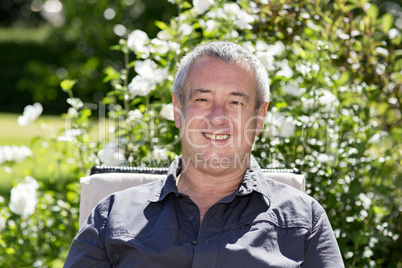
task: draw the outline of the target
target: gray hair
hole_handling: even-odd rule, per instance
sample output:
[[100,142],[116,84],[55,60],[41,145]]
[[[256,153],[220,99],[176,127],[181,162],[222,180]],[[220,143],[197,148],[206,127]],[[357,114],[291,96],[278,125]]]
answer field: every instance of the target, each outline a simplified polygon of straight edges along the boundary
[[173,88],[173,92],[179,99],[181,106],[184,104],[184,88],[188,73],[193,63],[195,63],[200,57],[208,56],[217,58],[227,63],[244,62],[249,64],[252,68],[254,72],[257,86],[257,99],[256,110],[260,107],[262,103],[269,101],[269,82],[268,75],[265,68],[255,55],[254,55],[239,45],[231,42],[219,41],[206,43],[206,44],[197,46],[194,50],[190,52],[182,59],[178,69]]

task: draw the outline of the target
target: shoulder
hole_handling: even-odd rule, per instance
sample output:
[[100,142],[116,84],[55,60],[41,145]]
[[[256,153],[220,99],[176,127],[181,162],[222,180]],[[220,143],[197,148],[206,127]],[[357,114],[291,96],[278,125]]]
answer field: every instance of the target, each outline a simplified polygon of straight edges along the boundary
[[165,180],[158,180],[144,184],[139,185],[122,190],[111,194],[100,201],[97,205],[95,209],[101,214],[105,216],[111,212],[117,210],[117,209],[123,211],[131,209],[132,210],[137,210],[145,207],[151,202],[149,201],[156,198],[159,196]]
[[288,185],[266,178],[269,189],[269,197],[271,210],[275,215],[279,222],[290,227],[295,226],[305,227],[311,230],[316,224],[319,219],[325,212],[323,208],[318,201],[305,193]]

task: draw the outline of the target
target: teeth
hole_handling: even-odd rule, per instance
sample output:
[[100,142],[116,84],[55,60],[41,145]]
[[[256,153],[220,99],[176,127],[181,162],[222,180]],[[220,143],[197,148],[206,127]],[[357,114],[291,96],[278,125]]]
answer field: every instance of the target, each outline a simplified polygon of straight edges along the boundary
[[224,140],[230,137],[229,136],[229,135],[226,134],[222,135],[218,135],[206,133],[202,133],[205,134],[203,135],[210,139],[217,140]]

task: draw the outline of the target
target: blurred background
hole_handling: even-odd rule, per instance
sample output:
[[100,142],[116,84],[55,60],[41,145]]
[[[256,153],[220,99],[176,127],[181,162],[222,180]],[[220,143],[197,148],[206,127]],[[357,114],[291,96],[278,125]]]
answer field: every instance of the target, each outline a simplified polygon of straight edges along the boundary
[[68,95],[61,91],[59,84],[63,79],[70,78],[79,79],[76,90],[77,96],[86,101],[93,101],[97,93],[105,93],[107,85],[103,83],[103,69],[110,65],[123,65],[121,56],[109,48],[134,29],[140,29],[148,33],[153,38],[159,29],[154,25],[154,20],[167,21],[178,12],[176,7],[165,0],[127,0],[121,1],[71,0],[67,1],[51,0],[46,1],[38,0],[0,0],[0,112],[15,113],[21,113],[26,105],[36,102],[42,103],[44,110],[44,114],[59,114],[66,111],[68,105],[65,100]]
[[[72,102],[72,85],[75,101],[128,107],[109,110],[108,119],[124,115],[128,122],[137,116],[150,123],[151,113],[146,106],[155,103],[163,107],[170,102],[172,80],[177,59],[191,47],[203,41],[228,38],[250,48],[264,58],[271,81],[272,100],[269,108],[271,120],[282,127],[275,137],[269,130],[257,139],[254,154],[263,167],[300,168],[307,176],[306,192],[323,204],[330,218],[347,267],[402,267],[400,255],[402,248],[402,179],[402,121],[401,117],[402,67],[402,2],[398,0],[326,0],[304,1],[280,0],[197,1],[202,4],[216,2],[212,8],[216,17],[211,19],[212,12],[198,11],[191,0],[0,0],[0,267],[62,267],[70,243],[78,230],[79,181],[101,158],[102,150],[113,156],[117,152],[106,142],[98,142],[94,148],[80,148],[67,142],[65,130],[78,131],[77,137],[83,142],[91,139],[91,133],[99,133],[101,126],[96,114]],[[132,96],[128,105],[122,105],[124,97],[115,80],[123,80],[125,68],[131,69],[130,80],[134,75],[134,60],[145,59],[126,49],[130,63],[126,65],[122,47],[110,49],[136,29],[144,31],[151,39],[165,31],[180,49],[149,56],[162,68],[169,68],[169,76],[146,96]],[[27,186],[31,187],[36,208],[26,215],[10,208],[11,191]],[[42,116],[33,118],[36,124],[23,127],[16,122],[25,107],[37,102],[43,106]],[[177,130],[171,120],[152,110],[163,134],[157,138],[167,141],[177,138]],[[155,149],[153,141],[147,141],[146,145],[136,149],[142,157],[153,156],[158,149],[171,158],[180,153],[180,147]],[[226,3],[238,3],[237,14],[228,19],[218,16],[217,9],[224,10]],[[134,148],[135,129],[124,130],[121,136]],[[71,110],[78,115],[73,124],[65,126],[65,117]],[[104,70],[110,66],[117,71],[106,74]],[[118,132],[117,128],[103,126],[107,131]],[[178,25],[189,28],[187,35]],[[20,202],[30,203],[20,194]]]

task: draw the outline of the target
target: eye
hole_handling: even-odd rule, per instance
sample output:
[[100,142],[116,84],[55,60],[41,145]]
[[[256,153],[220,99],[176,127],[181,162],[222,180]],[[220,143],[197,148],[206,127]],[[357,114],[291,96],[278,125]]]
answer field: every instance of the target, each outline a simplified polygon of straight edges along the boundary
[[199,98],[194,101],[199,102],[205,102],[208,100],[203,98]]
[[232,101],[232,104],[237,106],[241,106],[244,104],[242,102],[238,101]]

